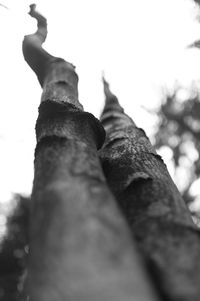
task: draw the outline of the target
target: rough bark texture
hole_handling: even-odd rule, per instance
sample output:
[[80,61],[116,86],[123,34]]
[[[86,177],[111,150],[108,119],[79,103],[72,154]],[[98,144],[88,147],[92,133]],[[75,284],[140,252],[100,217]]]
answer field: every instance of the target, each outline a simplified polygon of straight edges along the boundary
[[[46,36],[46,28],[40,28],[41,21],[33,6],[30,14],[38,19],[39,28],[35,35],[25,37],[23,45],[25,59],[36,73],[43,88],[42,102],[39,108],[39,115],[36,126],[37,145],[35,155],[35,172],[32,196],[32,202],[30,226],[30,253],[28,271],[28,292],[31,301],[57,301],[61,300],[88,301],[122,301],[135,300],[139,301],[156,300],[142,267],[141,263],[132,245],[132,241],[128,229],[112,195],[107,187],[100,164],[97,151],[104,141],[104,130],[98,120],[92,115],[83,111],[78,99],[77,83],[78,79],[73,66],[62,59],[53,57],[46,52],[40,47]],[[46,23],[42,18],[42,24]]]
[[200,235],[193,223],[189,212],[175,185],[172,180],[162,159],[157,153],[146,136],[144,131],[136,126],[132,119],[125,114],[116,97],[111,92],[108,84],[104,79],[104,89],[106,97],[106,102],[104,110],[101,117],[101,121],[106,131],[106,140],[104,145],[100,152],[102,164],[109,186],[114,194],[126,217],[130,226],[135,239],[141,252],[146,260],[147,266],[153,278],[163,300],[197,301],[200,297]]

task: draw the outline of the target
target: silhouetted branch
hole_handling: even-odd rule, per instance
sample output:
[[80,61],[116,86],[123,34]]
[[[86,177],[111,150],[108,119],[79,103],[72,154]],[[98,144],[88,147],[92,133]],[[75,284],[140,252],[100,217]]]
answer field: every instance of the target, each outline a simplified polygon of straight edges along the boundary
[[0,3],[0,6],[6,9],[10,9],[8,7],[3,4]]
[[51,62],[52,61],[56,59],[52,56],[42,48],[42,44],[43,44],[47,36],[47,23],[46,18],[44,18],[41,14],[36,11],[36,6],[37,5],[33,4],[31,5],[30,6],[30,10],[29,14],[34,18],[37,20],[37,27],[38,25],[37,31],[33,34],[28,35],[24,37],[23,46],[23,54],[26,61],[36,74],[41,85],[42,87],[45,75],[46,70]]
[[200,0],[193,0],[196,4],[200,5]]
[[31,5],[30,6],[30,13],[29,11],[30,16],[31,16],[37,20],[38,28],[35,34],[33,35],[37,36],[40,41],[41,46],[42,45],[46,39],[47,35],[47,22],[46,18],[41,15],[41,14],[36,11],[36,6],[37,5],[33,4]]
[[188,46],[187,48],[200,48],[200,40],[196,41]]

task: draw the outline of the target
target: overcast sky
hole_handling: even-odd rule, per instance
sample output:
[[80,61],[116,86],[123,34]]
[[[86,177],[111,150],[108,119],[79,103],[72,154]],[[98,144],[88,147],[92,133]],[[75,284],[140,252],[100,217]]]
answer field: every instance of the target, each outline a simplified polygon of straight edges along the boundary
[[[190,86],[192,82],[200,80],[200,50],[188,49],[186,47],[200,37],[200,25],[197,21],[198,9],[191,0],[145,0],[141,1],[127,0],[41,0],[36,2],[39,11],[47,17],[49,33],[44,48],[53,55],[62,57],[75,65],[79,76],[79,97],[85,109],[93,113],[98,117],[102,109],[104,100],[101,79],[102,70],[104,71],[113,91],[118,97],[125,109],[133,118],[147,133],[151,134],[156,117],[148,113],[142,107],[149,109],[155,108],[161,101],[163,87],[171,87],[177,82],[184,86]],[[14,192],[30,194],[31,190],[33,174],[33,156],[35,144],[35,137],[34,128],[37,115],[37,108],[40,102],[41,89],[35,75],[25,62],[23,58],[21,47],[23,36],[36,31],[36,22],[27,13],[31,2],[23,0],[1,0],[0,2],[10,9],[0,8],[0,37],[1,41],[0,54],[0,81],[1,85],[0,110],[0,203],[9,200]]]

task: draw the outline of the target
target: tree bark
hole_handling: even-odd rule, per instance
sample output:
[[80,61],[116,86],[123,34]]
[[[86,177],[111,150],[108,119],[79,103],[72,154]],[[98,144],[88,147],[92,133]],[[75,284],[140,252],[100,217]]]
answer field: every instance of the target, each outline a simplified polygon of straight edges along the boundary
[[34,35],[26,36],[23,43],[24,58],[35,72],[43,88],[43,93],[36,128],[37,144],[35,154],[35,171],[32,195],[30,229],[30,251],[28,271],[27,289],[31,301],[71,300],[78,301],[109,301],[156,300],[148,279],[143,269],[142,262],[133,247],[132,240],[127,226],[106,183],[100,164],[97,151],[101,146],[104,140],[104,130],[100,123],[93,115],[83,111],[82,105],[78,102],[78,78],[73,65],[59,58],[54,57],[47,53],[41,46],[46,37],[46,22],[42,16],[35,11],[35,6],[31,7],[31,15],[38,20],[38,30]]
[[200,297],[200,235],[193,222],[190,213],[171,178],[163,161],[152,146],[144,131],[136,126],[132,119],[125,114],[116,97],[110,90],[108,84],[104,79],[104,90],[106,98],[105,107],[101,117],[101,121],[106,131],[106,140],[103,147],[99,153],[104,171],[110,188],[122,209],[127,219],[138,246],[146,261],[147,267],[153,278],[159,292],[163,300],[197,301]]

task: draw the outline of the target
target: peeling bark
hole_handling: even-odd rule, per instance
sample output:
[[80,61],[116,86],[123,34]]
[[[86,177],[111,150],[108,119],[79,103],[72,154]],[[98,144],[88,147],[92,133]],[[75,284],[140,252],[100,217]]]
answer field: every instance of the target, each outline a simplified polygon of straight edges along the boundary
[[163,300],[197,301],[200,297],[200,235],[193,222],[190,213],[171,178],[163,161],[152,146],[144,131],[136,126],[132,119],[125,114],[116,97],[111,92],[108,84],[104,79],[104,90],[106,98],[105,107],[101,117],[101,121],[106,131],[106,140],[99,154],[102,162],[103,169],[110,187],[126,217],[138,246],[146,261],[148,268],[161,295]]
[[82,105],[78,102],[78,78],[73,65],[59,58],[55,58],[46,52],[41,46],[46,37],[46,22],[42,16],[35,11],[35,7],[31,7],[31,15],[38,20],[38,30],[34,35],[26,36],[23,43],[24,58],[37,75],[43,89],[43,93],[36,128],[37,144],[35,154],[35,171],[32,198],[30,228],[30,251],[27,282],[28,292],[31,301],[71,300],[92,301],[134,301],[156,300],[143,269],[142,263],[133,247],[128,228],[105,181],[99,160],[97,150],[103,144],[105,132],[100,123],[93,115],[83,111]]

